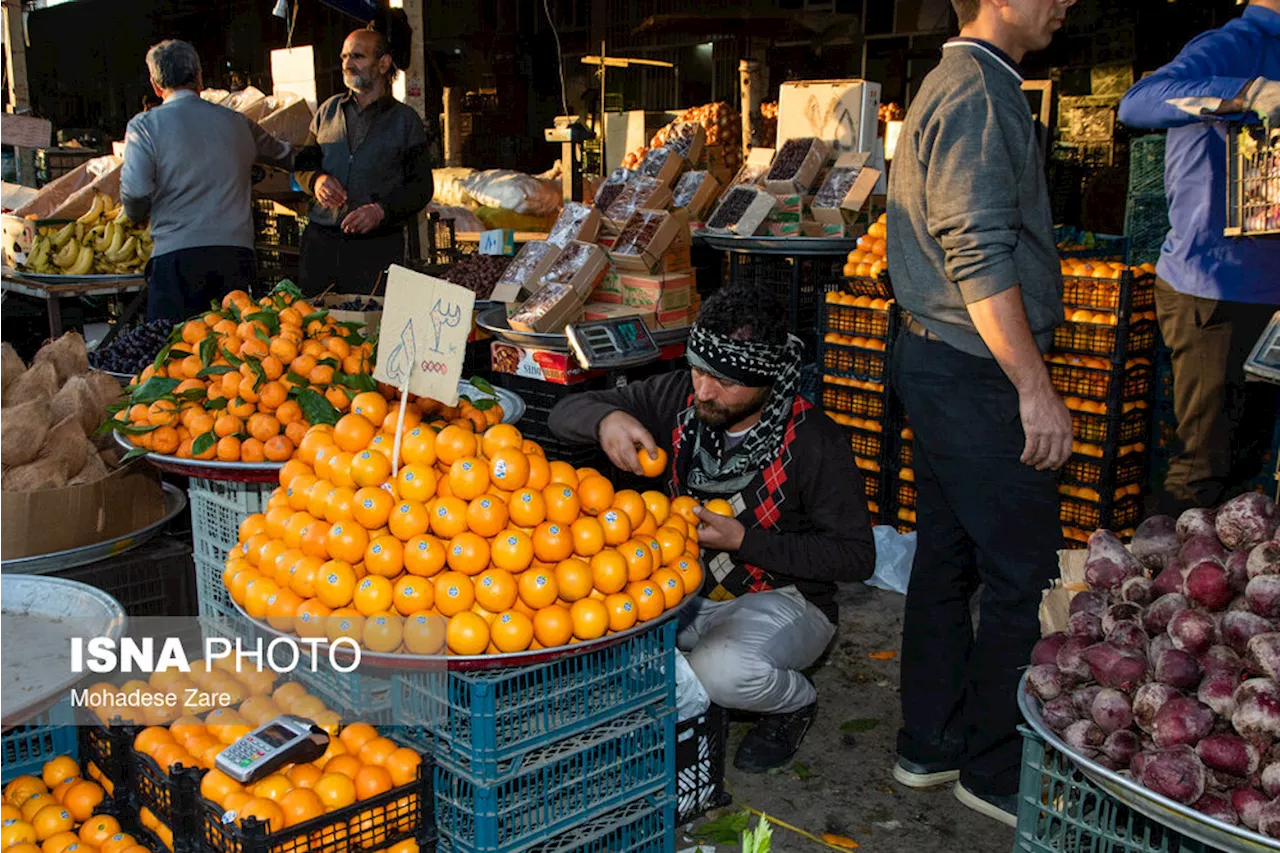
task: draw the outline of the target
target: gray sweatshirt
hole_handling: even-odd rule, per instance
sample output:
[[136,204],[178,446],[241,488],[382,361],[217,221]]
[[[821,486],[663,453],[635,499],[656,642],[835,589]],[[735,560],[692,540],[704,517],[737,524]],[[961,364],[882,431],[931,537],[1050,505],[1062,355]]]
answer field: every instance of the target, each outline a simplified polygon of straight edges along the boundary
[[167,97],[163,104],[134,117],[128,124],[121,180],[121,201],[129,218],[137,223],[150,219],[155,256],[187,248],[219,246],[253,248],[254,234],[251,210],[251,168],[256,161],[289,169],[295,154],[287,143],[280,141],[243,114],[201,99],[193,90],[180,90]]
[[1021,73],[1008,57],[975,40],[956,40],[946,44],[940,64],[927,75],[906,116],[890,174],[887,225],[887,259],[897,300],[927,329],[953,347],[975,356],[992,358],[965,306],[1020,284],[1029,325],[1042,352],[1051,344],[1052,329],[1063,321],[1061,276],[1037,128],[1021,88]]

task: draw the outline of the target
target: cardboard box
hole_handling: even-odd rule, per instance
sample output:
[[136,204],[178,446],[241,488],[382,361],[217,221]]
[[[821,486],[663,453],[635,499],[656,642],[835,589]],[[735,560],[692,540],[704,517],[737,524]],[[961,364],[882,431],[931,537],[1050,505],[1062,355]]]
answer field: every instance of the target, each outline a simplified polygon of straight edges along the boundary
[[[730,233],[742,236],[753,236],[760,230],[776,203],[775,197],[757,187],[745,186],[738,186],[725,193],[721,198],[716,210],[707,221],[706,230],[715,233]],[[747,194],[749,198],[744,209],[735,217],[728,213],[727,205],[735,202],[742,194]]]
[[[377,332],[383,313],[381,309],[382,301],[362,294],[340,294],[328,293],[320,301],[321,306],[329,309],[329,316],[338,323],[352,322],[360,324],[360,331],[363,336],[369,329]],[[364,311],[337,310],[333,307],[355,299],[366,302],[373,301],[379,305],[379,309]]]
[[706,133],[704,127],[696,122],[679,122],[669,126],[664,145],[679,154],[690,164],[698,163],[703,153],[706,140]]
[[757,147],[752,149],[748,155],[746,161],[731,180],[725,184],[725,193],[736,186],[743,185],[758,186],[768,171],[776,149],[770,148]]
[[508,325],[514,330],[529,333],[557,332],[580,317],[586,298],[570,285],[559,283],[544,284],[508,318]]
[[259,125],[274,136],[296,148],[305,146],[309,137],[313,111],[306,100],[300,98],[266,115],[259,121]]
[[585,304],[583,310],[583,317],[584,321],[639,317],[643,319],[647,327],[653,328],[657,322],[655,313],[641,308],[615,303],[590,301]]
[[856,79],[793,81],[781,83],[779,90],[777,144],[780,148],[789,139],[804,137],[815,137],[825,141],[836,155],[850,151],[873,152],[878,135],[878,113],[882,85],[878,83]]
[[[805,194],[813,188],[820,172],[829,160],[831,153],[831,147],[819,137],[806,137],[794,139],[780,145],[775,155],[773,164],[763,180],[763,184],[768,191],[776,195]],[[794,148],[808,145],[800,164],[793,173],[785,176],[776,170],[782,167],[781,158],[789,155]]]
[[639,209],[665,210],[671,202],[671,192],[666,186],[652,178],[638,176],[626,185],[604,214],[604,224],[611,234],[617,234],[623,224]]
[[493,371],[564,385],[576,384],[604,374],[599,370],[589,370],[583,367],[572,352],[561,352],[494,341],[491,345],[491,362]]
[[766,224],[766,232],[769,236],[780,237],[790,237],[803,236],[802,231],[802,224],[798,221],[772,221]]
[[686,308],[660,312],[656,316],[657,328],[663,329],[682,328],[692,324],[696,315],[691,308]]
[[666,187],[670,187],[679,176],[685,166],[685,160],[677,151],[665,146],[660,146],[649,151],[637,171],[638,176],[653,178]]
[[29,492],[3,492],[0,496],[0,557],[6,560],[34,556],[86,546],[123,536],[159,521],[164,515],[164,498],[158,474],[140,460],[122,467],[95,483]]
[[561,251],[560,247],[545,241],[529,241],[524,244],[495,286],[489,299],[510,304],[519,302],[538,288],[541,277],[550,267]]
[[685,210],[692,220],[701,220],[719,195],[720,183],[709,171],[690,171],[681,176],[673,191],[672,208]]
[[599,210],[578,202],[567,201],[548,235],[547,241],[563,249],[570,240],[575,240],[590,243],[595,241],[601,225],[602,216]]
[[658,275],[626,272],[618,270],[606,275],[591,297],[594,301],[625,305],[655,312],[687,307],[691,304],[696,287],[694,274],[690,272],[674,275]]
[[654,274],[667,274],[683,272],[692,269],[691,247],[687,245],[680,248],[669,248],[655,264],[648,271]]
[[[635,213],[621,229],[610,251],[610,258],[614,266],[622,270],[646,271],[657,265],[673,241],[680,226],[669,214],[663,211],[640,210]],[[652,232],[646,242],[641,235],[646,231]]]
[[822,238],[834,237],[839,238],[847,235],[847,226],[843,223],[805,222],[801,222],[801,231],[803,236]]
[[609,260],[604,250],[598,246],[580,241],[569,241],[546,272],[539,279],[540,285],[564,285],[572,288],[585,301],[587,297],[596,286],[609,267]]

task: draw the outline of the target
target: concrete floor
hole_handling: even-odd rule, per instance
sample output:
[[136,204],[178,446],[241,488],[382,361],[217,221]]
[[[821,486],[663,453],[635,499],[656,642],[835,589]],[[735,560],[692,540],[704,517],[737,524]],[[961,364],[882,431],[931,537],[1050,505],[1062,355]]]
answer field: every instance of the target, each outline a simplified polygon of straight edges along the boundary
[[[899,649],[904,597],[859,584],[842,585],[839,595],[841,618],[839,638],[824,665],[813,676],[819,692],[819,713],[796,758],[803,766],[754,776],[737,772],[729,761],[726,782],[736,804],[709,816],[740,810],[743,803],[818,836],[827,831],[852,838],[868,853],[1010,853],[1014,830],[968,810],[954,799],[949,785],[929,792],[916,792],[896,784],[889,773],[896,756],[895,739],[900,722],[898,660],[869,659],[868,653]],[[823,846],[775,825],[772,848],[775,853],[825,850]],[[747,728],[746,722],[731,725],[728,748],[730,759]],[[738,850],[737,846],[702,844],[704,852]],[[684,843],[676,839],[680,851],[698,847],[689,836]]]

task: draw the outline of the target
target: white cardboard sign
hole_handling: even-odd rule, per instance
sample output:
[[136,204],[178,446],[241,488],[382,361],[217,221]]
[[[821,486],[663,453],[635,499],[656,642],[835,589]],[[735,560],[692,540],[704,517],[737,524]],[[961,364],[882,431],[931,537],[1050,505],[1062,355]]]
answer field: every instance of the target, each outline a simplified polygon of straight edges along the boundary
[[407,386],[409,393],[439,401],[449,406],[456,405],[465,352],[466,340],[470,332],[475,295],[472,290],[392,264],[388,270],[386,294],[379,330],[378,356],[373,375],[375,380],[403,389]]

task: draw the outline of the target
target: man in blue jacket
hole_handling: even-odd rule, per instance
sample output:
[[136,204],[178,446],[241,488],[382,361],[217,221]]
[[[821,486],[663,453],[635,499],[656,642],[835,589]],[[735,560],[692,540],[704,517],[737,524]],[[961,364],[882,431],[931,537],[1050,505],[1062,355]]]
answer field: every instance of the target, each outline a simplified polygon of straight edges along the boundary
[[1246,383],[1242,364],[1280,302],[1280,237],[1225,238],[1225,139],[1232,122],[1256,114],[1280,124],[1280,0],[1252,0],[1241,17],[1192,39],[1174,60],[1135,85],[1121,100],[1119,120],[1133,127],[1168,129],[1165,176],[1171,226],[1157,263],[1156,307],[1162,334],[1173,355],[1174,405],[1181,447],[1171,462],[1160,501],[1162,512],[1176,513],[1186,508],[1215,506],[1242,490],[1243,483],[1257,473],[1275,421],[1275,389],[1261,383]]

